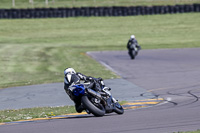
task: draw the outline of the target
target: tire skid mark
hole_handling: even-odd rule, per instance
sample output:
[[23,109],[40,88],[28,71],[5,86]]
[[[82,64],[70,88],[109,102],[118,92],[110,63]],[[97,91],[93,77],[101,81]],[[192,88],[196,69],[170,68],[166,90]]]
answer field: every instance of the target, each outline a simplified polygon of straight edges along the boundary
[[[186,92],[187,91],[183,92],[185,91],[181,92],[175,92],[177,93],[173,92],[167,92],[167,94],[175,96],[184,97],[193,98],[193,101],[190,102],[186,104],[180,106],[185,106],[190,105],[194,103],[198,102],[200,97],[196,95],[198,94],[195,93],[191,91],[200,90],[200,88],[192,88],[194,89],[190,89],[190,90]],[[168,101],[170,102],[174,104],[174,105],[178,105],[178,103],[172,101]],[[185,89],[187,88],[185,88],[179,88],[179,90],[182,89],[180,90]],[[196,86],[190,86],[190,88],[194,87],[198,87]]]

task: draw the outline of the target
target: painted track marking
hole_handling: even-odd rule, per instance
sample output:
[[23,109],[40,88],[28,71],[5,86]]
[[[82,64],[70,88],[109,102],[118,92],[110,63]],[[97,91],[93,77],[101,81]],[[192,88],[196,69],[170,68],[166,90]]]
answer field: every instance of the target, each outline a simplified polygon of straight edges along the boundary
[[[155,105],[160,103],[164,101],[166,101],[162,98],[158,98],[156,99],[150,99],[138,100],[131,102],[126,103],[122,105],[125,110],[131,109],[135,109],[142,108]],[[14,121],[12,122],[0,123],[0,127],[2,125],[7,125],[18,124],[28,122],[30,122],[42,120],[46,120],[61,119],[70,118],[82,116],[87,115],[87,113],[85,112],[81,112],[83,113],[77,113],[65,114],[61,116],[57,116],[45,118],[37,118],[25,120]]]

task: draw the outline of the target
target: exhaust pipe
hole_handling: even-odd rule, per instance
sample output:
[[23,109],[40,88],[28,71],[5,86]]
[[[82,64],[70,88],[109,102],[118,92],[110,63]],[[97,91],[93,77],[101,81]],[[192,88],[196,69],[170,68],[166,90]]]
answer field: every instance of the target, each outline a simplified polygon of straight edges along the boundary
[[102,99],[101,94],[89,88],[87,88],[87,92],[92,95],[98,98]]

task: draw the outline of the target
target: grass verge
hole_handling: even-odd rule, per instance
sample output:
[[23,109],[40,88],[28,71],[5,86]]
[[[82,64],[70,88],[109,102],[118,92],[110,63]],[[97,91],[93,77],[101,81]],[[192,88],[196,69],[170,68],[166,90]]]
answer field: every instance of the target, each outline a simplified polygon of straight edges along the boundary
[[[6,122],[10,122],[22,120],[27,120],[37,118],[48,118],[60,115],[63,115],[73,113],[77,113],[74,107],[75,106],[64,106],[60,107],[45,107],[29,108],[13,110],[0,110],[0,123]],[[122,105],[126,103],[126,101],[120,101],[122,102],[118,102]]]
[[64,106],[62,107],[43,107],[33,108],[29,108],[13,110],[1,110],[0,113],[0,123],[5,122],[9,122],[21,120],[27,120],[37,118],[47,118],[60,115],[71,113],[75,113],[76,112],[74,106]]

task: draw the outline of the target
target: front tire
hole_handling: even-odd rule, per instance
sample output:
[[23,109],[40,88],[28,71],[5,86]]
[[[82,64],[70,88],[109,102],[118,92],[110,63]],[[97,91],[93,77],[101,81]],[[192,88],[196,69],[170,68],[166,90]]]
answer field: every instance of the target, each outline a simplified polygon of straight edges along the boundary
[[117,102],[116,101],[115,106],[114,112],[116,112],[118,114],[123,114],[124,112],[124,110],[122,106]]
[[131,59],[135,59],[136,53],[136,51],[135,50],[131,50]]
[[95,116],[99,117],[104,115],[105,113],[105,109],[102,104],[99,104],[95,106],[88,98],[87,96],[82,96],[81,100],[84,107],[88,110],[89,110],[89,112],[93,114]]

